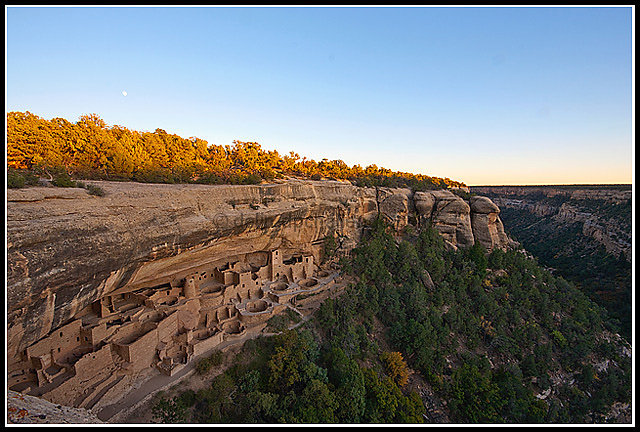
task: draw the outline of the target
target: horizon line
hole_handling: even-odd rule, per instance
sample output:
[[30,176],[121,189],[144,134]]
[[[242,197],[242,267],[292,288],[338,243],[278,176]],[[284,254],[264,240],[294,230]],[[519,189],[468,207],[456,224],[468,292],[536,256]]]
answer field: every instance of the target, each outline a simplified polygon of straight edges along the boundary
[[542,183],[520,184],[489,184],[467,185],[467,187],[525,187],[548,186],[633,186],[633,182],[631,183]]

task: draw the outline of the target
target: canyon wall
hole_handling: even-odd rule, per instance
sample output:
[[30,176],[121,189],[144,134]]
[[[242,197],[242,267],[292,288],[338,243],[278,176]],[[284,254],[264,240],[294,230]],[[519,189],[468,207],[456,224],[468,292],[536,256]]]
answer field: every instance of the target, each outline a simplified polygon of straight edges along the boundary
[[549,218],[551,222],[558,226],[579,223],[583,235],[604,247],[608,253],[617,256],[623,254],[626,260],[631,262],[632,243],[631,222],[631,209],[632,191],[630,185],[585,186],[494,186],[472,187],[472,192],[488,196],[501,208],[527,212],[540,218]]
[[498,216],[499,210],[489,199],[474,197],[469,203],[449,191],[413,192],[407,189],[375,188],[358,188],[347,182],[323,181],[288,181],[269,185],[176,185],[109,182],[92,182],[103,188],[107,195],[101,197],[89,195],[84,189],[71,189],[39,187],[7,191],[7,265],[8,359],[9,363],[29,346],[72,320],[74,316],[108,293],[119,289],[151,286],[169,282],[179,275],[185,275],[200,267],[224,262],[228,257],[276,249],[289,253],[307,252],[320,259],[327,236],[334,236],[342,250],[347,251],[356,245],[367,222],[380,216],[400,231],[410,225],[418,228],[429,222],[442,234],[450,248],[467,247],[478,241],[488,249],[507,247],[509,243]]
[[571,199],[581,199],[602,200],[614,203],[622,203],[632,198],[632,192],[631,185],[580,185],[558,186],[551,185],[547,186],[474,186],[469,188],[471,192],[483,195],[492,196],[498,196],[502,198],[520,198],[524,196],[530,196],[541,195],[550,198],[558,196]]

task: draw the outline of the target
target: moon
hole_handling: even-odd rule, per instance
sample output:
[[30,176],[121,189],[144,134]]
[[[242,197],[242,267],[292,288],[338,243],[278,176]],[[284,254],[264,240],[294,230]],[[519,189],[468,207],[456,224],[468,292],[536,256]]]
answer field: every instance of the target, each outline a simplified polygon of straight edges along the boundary
[[122,95],[126,97],[127,96],[127,92],[126,91],[122,91]]

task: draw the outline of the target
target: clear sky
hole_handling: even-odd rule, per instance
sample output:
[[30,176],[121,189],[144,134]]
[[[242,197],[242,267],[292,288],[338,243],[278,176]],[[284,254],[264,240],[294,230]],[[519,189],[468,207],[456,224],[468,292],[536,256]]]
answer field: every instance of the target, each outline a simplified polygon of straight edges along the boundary
[[284,155],[290,151],[315,159],[343,159],[347,164],[376,165],[396,170],[451,178],[471,185],[510,184],[631,183],[633,174],[632,11],[631,7],[531,8],[334,7],[128,8],[68,7],[60,8],[8,7],[6,17],[6,111],[29,111],[47,119],[59,116],[76,122],[81,114],[96,113],[108,124],[143,131],[163,130],[185,137],[197,136],[212,144],[231,145],[233,140],[255,141]]

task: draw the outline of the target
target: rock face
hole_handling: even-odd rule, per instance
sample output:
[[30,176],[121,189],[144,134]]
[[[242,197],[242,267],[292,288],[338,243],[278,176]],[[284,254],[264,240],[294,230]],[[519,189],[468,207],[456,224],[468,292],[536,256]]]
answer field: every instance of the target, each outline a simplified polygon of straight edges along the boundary
[[95,414],[88,410],[63,406],[51,403],[43,399],[23,394],[9,390],[7,400],[7,423],[12,424],[96,424],[103,423]]
[[159,284],[170,280],[174,273],[231,256],[274,249],[286,251],[304,250],[319,255],[324,237],[334,233],[357,243],[362,223],[378,214],[375,189],[363,189],[339,182],[297,182],[260,186],[159,185],[109,182],[99,182],[108,195],[99,197],[79,193],[79,189],[58,189],[53,199],[41,187],[8,192],[8,260],[7,289],[10,357],[68,321],[79,311],[107,293],[125,285]]
[[406,189],[378,188],[377,193],[378,208],[381,216],[392,226],[397,230],[403,229],[409,222],[409,215],[412,209],[411,201],[412,197],[412,190]]
[[566,187],[542,186],[475,186],[471,188],[472,192],[483,195],[498,196],[505,198],[520,198],[527,195],[536,196],[542,195],[551,198],[558,196],[576,200],[589,199],[601,200],[614,203],[620,203],[632,199],[632,191],[630,185],[611,186],[606,188],[589,186],[589,185],[580,186],[579,185]]
[[399,230],[407,226],[431,223],[444,237],[451,247],[467,247],[478,241],[489,249],[508,246],[496,206],[487,199],[476,199],[469,204],[449,191],[418,192],[414,194],[408,189],[360,188],[344,182],[322,181],[290,181],[277,184],[244,186],[174,185],[107,182],[94,182],[106,191],[103,197],[90,196],[82,189],[34,188],[7,191],[7,239],[8,363],[17,369],[18,359],[26,348],[70,322],[78,313],[109,293],[119,289],[152,286],[170,282],[175,276],[205,265],[222,263],[227,257],[277,249],[287,253],[305,252],[321,258],[325,238],[335,235],[344,251],[358,244],[365,223],[381,216]]
[[416,192],[414,199],[420,223],[431,222],[436,230],[443,236],[448,245],[452,247],[466,247],[474,245],[474,235],[471,220],[471,210],[469,204],[461,198],[449,191],[444,191],[421,192]]
[[470,205],[472,213],[471,223],[475,237],[475,241],[480,242],[486,249],[491,249],[497,245],[507,244],[509,240],[505,234],[503,225],[498,215],[500,211],[499,207],[492,202],[489,198],[476,196],[470,197]]

